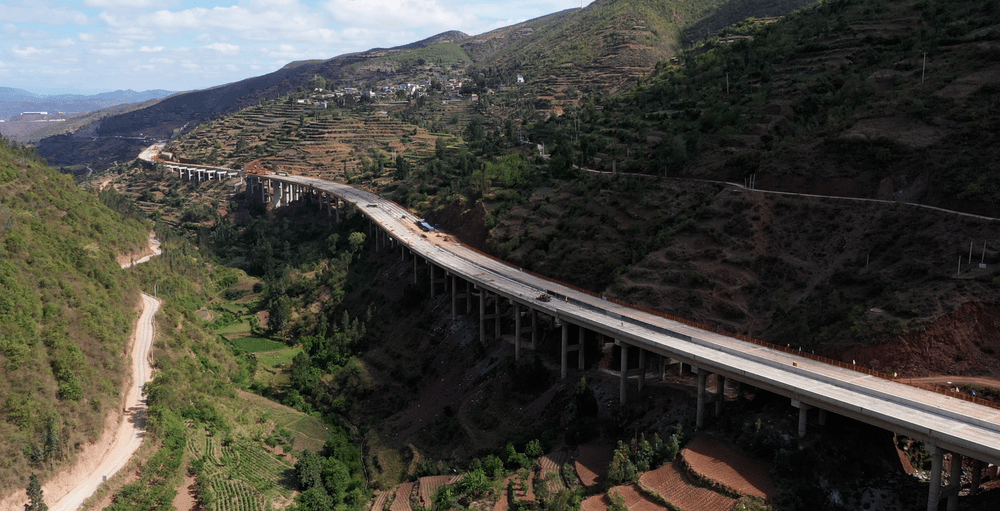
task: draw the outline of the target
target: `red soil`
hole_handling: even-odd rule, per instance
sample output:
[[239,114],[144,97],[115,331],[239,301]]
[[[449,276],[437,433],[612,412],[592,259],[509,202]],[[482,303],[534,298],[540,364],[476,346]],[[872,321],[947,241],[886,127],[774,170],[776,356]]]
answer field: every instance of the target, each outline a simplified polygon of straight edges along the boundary
[[440,487],[453,484],[459,480],[459,476],[447,475],[433,476],[420,478],[417,485],[420,505],[426,508],[431,508],[433,501],[433,497],[435,493]]
[[736,501],[711,490],[691,485],[680,471],[672,464],[667,464],[655,470],[642,474],[639,481],[641,485],[661,496],[667,501],[685,511],[726,511],[731,510]]
[[390,511],[411,511],[410,497],[415,483],[408,482],[400,485],[396,490],[395,498],[390,508]]
[[604,477],[608,466],[613,458],[613,451],[610,446],[599,444],[584,444],[579,447],[579,455],[574,463],[576,471],[581,481],[584,486],[591,486],[597,483],[599,479]]
[[581,511],[606,511],[611,504],[609,494],[618,494],[623,497],[625,506],[631,511],[670,511],[665,506],[652,500],[641,492],[639,488],[635,485],[629,485],[627,486],[617,486],[612,488],[608,494],[595,495],[584,500],[581,505]]
[[694,472],[710,480],[718,482],[742,494],[766,498],[774,496],[777,492],[769,476],[772,464],[749,458],[738,449],[727,442],[708,435],[699,435],[691,441],[682,454],[688,464]]

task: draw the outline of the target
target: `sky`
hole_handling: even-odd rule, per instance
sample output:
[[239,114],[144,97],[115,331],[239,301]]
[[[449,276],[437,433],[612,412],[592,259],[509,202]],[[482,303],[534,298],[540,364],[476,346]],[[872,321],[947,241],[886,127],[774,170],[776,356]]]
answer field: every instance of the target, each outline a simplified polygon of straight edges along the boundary
[[0,86],[22,89],[38,94],[80,93],[85,94],[130,89],[137,91],[160,89],[175,91],[202,89],[272,72],[293,61],[330,58],[346,53],[410,43],[451,29],[474,35],[566,9],[588,5],[592,0],[223,0],[216,1],[172,0],[0,0]]

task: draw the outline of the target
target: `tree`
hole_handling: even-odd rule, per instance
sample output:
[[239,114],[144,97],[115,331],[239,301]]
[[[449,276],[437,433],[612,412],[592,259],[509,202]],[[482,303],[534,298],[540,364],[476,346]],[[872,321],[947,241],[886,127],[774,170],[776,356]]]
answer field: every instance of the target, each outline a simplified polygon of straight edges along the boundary
[[610,482],[614,485],[626,484],[634,482],[638,471],[631,459],[631,454],[627,445],[620,441],[607,471],[607,476]]
[[26,490],[27,495],[29,498],[29,503],[25,504],[24,507],[25,511],[46,511],[49,509],[43,500],[43,491],[36,475],[37,474],[32,473],[29,478],[29,483]]

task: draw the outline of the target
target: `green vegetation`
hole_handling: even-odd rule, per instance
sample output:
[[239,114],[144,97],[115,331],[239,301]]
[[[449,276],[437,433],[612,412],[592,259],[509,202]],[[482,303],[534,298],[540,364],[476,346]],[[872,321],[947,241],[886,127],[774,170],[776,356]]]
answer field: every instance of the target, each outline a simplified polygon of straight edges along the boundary
[[93,194],[78,190],[70,176],[62,175],[45,165],[32,151],[0,138],[0,368],[0,481],[0,494],[26,486],[29,474],[35,472],[44,480],[59,465],[73,458],[79,446],[99,436],[107,412],[117,406],[126,360],[123,355],[132,326],[137,296],[135,280],[122,272],[115,257],[145,247],[149,225],[110,210]]

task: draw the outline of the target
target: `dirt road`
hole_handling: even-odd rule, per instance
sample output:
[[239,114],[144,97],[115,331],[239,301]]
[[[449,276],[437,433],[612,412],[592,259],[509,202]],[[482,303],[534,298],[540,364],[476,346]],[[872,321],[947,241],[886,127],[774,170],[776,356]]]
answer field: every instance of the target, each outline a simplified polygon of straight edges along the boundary
[[[105,432],[97,443],[88,445],[82,450],[75,465],[58,474],[43,485],[43,495],[50,511],[75,511],[103,482],[105,478],[114,475],[130,458],[139,447],[143,439],[146,416],[145,396],[141,394],[141,387],[151,379],[152,368],[149,362],[149,355],[154,336],[153,318],[161,303],[150,295],[142,294],[142,312],[137,322],[132,343],[132,380],[125,398],[125,412],[112,416],[106,421]],[[28,500],[23,490],[0,501],[0,511],[21,511]]]
[[[155,332],[154,317],[160,306],[160,301],[144,292],[141,296],[141,312],[136,324],[130,344],[132,376],[124,398],[122,411],[108,416],[105,422],[104,433],[96,443],[87,445],[80,451],[76,463],[53,477],[43,485],[43,497],[50,511],[75,511],[92,495],[105,480],[113,475],[125,465],[141,444],[144,436],[146,417],[146,400],[140,389],[153,378],[150,354]],[[23,489],[0,500],[0,511],[22,511],[28,500]],[[160,254],[159,242],[150,237],[150,248],[155,256]],[[149,256],[135,263],[148,261]],[[132,265],[125,263],[124,268]]]

